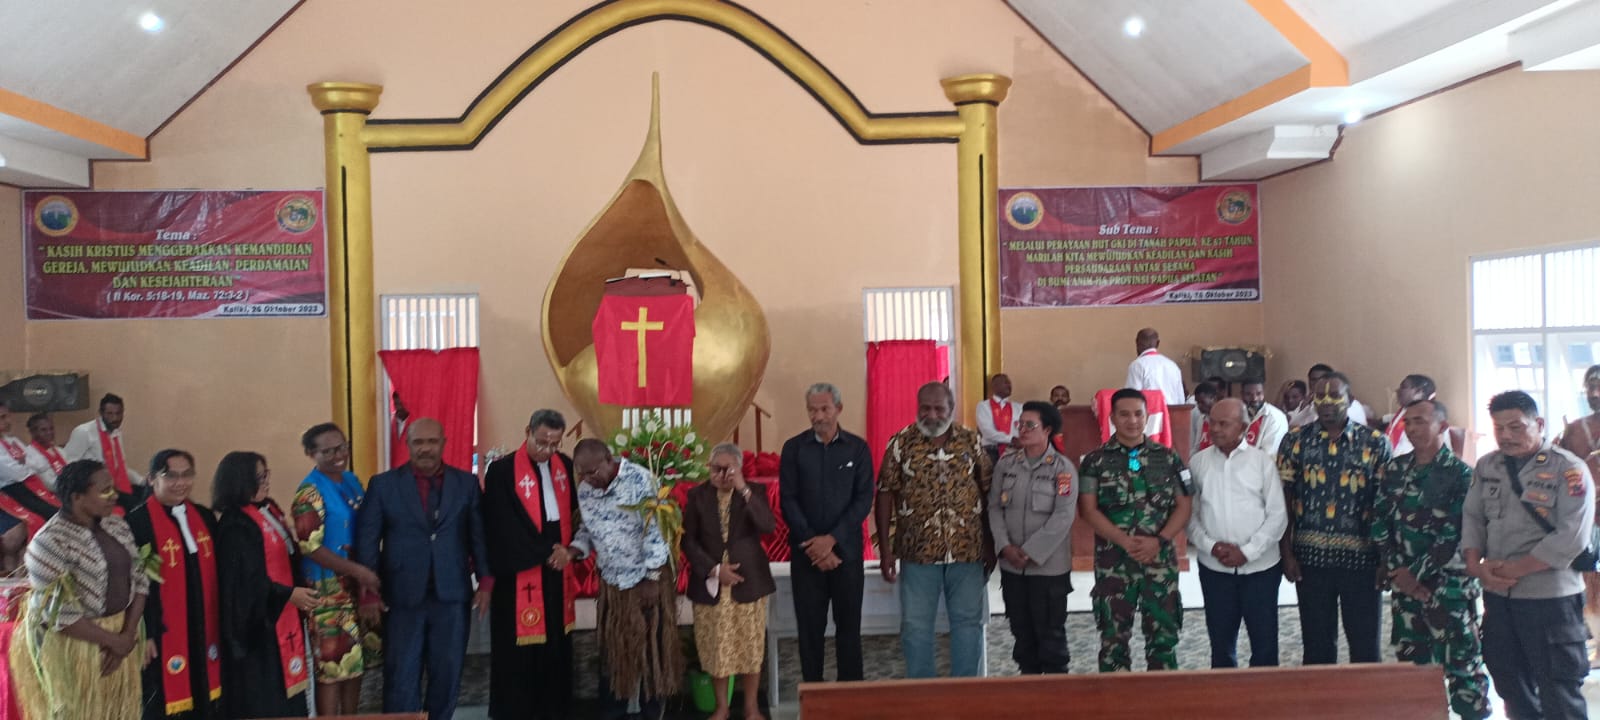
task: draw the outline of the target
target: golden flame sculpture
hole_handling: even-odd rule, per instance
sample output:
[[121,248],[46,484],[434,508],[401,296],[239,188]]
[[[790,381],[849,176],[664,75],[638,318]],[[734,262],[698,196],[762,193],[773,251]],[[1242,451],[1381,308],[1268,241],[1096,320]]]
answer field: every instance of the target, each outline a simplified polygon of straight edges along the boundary
[[764,313],[746,286],[694,236],[671,197],[664,176],[659,125],[659,89],[653,80],[650,124],[645,142],[637,161],[614,196],[568,250],[544,295],[542,335],[545,349],[563,391],[595,434],[607,439],[621,427],[622,407],[600,403],[598,396],[598,373],[591,326],[603,296],[606,279],[622,276],[627,269],[666,267],[690,273],[701,299],[695,310],[692,422],[699,434],[715,443],[730,437],[758,390],[770,353],[770,338]]

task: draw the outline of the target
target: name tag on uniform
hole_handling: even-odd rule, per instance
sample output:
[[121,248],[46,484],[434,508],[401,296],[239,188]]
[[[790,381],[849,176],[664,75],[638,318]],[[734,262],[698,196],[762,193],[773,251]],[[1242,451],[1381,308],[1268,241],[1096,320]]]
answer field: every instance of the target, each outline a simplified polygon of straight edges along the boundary
[[1544,489],[1536,487],[1527,487],[1524,492],[1521,499],[1532,504],[1546,506],[1552,504],[1552,494]]

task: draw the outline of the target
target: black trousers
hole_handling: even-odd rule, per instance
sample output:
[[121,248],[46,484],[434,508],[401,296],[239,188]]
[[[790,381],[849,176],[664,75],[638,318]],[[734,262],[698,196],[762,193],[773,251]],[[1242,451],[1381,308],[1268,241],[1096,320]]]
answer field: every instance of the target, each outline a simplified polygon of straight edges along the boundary
[[839,567],[827,572],[819,571],[806,557],[802,549],[792,548],[791,577],[803,682],[823,682],[825,638],[829,609],[831,603],[835,632],[837,675],[838,681],[860,681],[864,676],[861,635],[861,617],[864,588],[864,567],[861,558],[845,559]]
[[1304,645],[1304,665],[1336,664],[1338,624],[1342,617],[1351,663],[1380,662],[1381,591],[1375,587],[1376,568],[1365,570],[1351,570],[1314,567],[1302,567],[1302,580],[1297,585],[1299,613]]
[[1484,659],[1495,689],[1505,702],[1508,716],[1521,719],[1579,719],[1589,717],[1581,687],[1589,669],[1585,646],[1588,633],[1583,620],[1584,594],[1548,599],[1514,599],[1484,592],[1483,645]]
[[1204,609],[1211,650],[1211,667],[1216,668],[1237,668],[1237,639],[1241,620],[1248,630],[1252,667],[1275,666],[1279,664],[1278,627],[1278,595],[1282,574],[1281,563],[1264,570],[1247,574],[1224,573],[1200,564],[1199,575],[1204,601]]
[[1022,674],[1068,673],[1070,660],[1065,627],[1068,595],[1071,591],[1070,574],[1050,575],[1024,575],[1001,571],[1001,586],[1006,616],[1015,641],[1013,655]]

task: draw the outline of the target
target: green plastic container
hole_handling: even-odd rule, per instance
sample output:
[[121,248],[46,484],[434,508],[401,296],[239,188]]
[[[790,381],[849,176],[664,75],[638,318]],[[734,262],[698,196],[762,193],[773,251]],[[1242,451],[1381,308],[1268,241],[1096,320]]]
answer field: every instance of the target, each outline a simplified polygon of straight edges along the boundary
[[[693,670],[688,672],[688,680],[695,706],[699,711],[709,713],[716,709],[715,692],[711,676],[703,671]],[[733,697],[735,682],[730,677],[727,694],[730,705]]]

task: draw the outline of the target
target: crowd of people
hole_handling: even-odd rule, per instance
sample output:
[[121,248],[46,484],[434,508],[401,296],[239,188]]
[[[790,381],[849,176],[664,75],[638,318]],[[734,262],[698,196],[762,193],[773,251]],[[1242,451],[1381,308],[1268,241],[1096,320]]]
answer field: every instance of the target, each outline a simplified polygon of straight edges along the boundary
[[311,468],[283,511],[261,454],[229,452],[212,473],[212,508],[190,499],[201,472],[194,456],[177,448],[156,453],[142,476],[122,456],[123,400],[111,394],[59,450],[48,415],[28,418],[29,444],[10,437],[11,413],[0,405],[0,533],[10,570],[22,552],[31,590],[9,656],[26,718],[220,718],[354,714],[364,674],[382,665],[384,710],[451,718],[458,700],[472,613],[489,618],[491,718],[564,718],[571,716],[577,561],[595,558],[603,717],[657,717],[684,679],[676,610],[679,572],[693,606],[695,658],[714,681],[715,720],[730,717],[730,685],[738,681],[746,718],[757,718],[768,597],[777,589],[761,540],[782,516],[788,530],[802,681],[824,681],[824,638],[832,612],[839,681],[863,680],[861,629],[867,519],[875,515],[882,580],[897,585],[906,676],[934,677],[935,616],[942,600],[949,619],[951,675],[982,673],[989,576],[997,568],[1016,663],[1024,675],[1070,670],[1065,614],[1072,583],[1072,528],[1080,518],[1094,530],[1092,603],[1101,673],[1130,670],[1132,629],[1139,618],[1148,670],[1173,669],[1184,612],[1177,584],[1180,543],[1194,546],[1214,668],[1236,667],[1239,626],[1247,628],[1252,667],[1278,664],[1278,596],[1283,578],[1296,586],[1305,664],[1336,663],[1340,619],[1351,662],[1378,662],[1383,591],[1390,590],[1391,641],[1402,661],[1443,665],[1450,708],[1465,719],[1489,715],[1489,680],[1513,717],[1585,717],[1585,575],[1595,567],[1593,466],[1600,461],[1600,365],[1584,376],[1590,414],[1550,440],[1535,400],[1519,390],[1497,394],[1489,404],[1498,449],[1469,467],[1452,447],[1449,413],[1427,376],[1408,375],[1396,396],[1402,409],[1373,428],[1356,418],[1348,377],[1323,365],[1284,389],[1281,409],[1269,404],[1260,378],[1243,382],[1238,397],[1206,381],[1195,389],[1194,453],[1186,460],[1148,434],[1150,391],[1182,404],[1183,384],[1153,331],[1141,331],[1128,385],[1109,397],[1110,439],[1077,460],[1062,444],[1066,387],[1046,401],[1013,401],[1009,377],[993,376],[974,429],[960,426],[950,385],[933,381],[917,391],[915,421],[891,437],[876,464],[866,440],[841,428],[842,393],[825,382],[803,392],[811,426],[782,445],[777,509],[743,477],[743,451],[725,442],[709,453],[709,479],[686,496],[679,565],[663,529],[638,509],[661,494],[656,477],[594,438],[562,452],[567,421],[553,409],[532,413],[521,448],[489,465],[482,480],[444,463],[444,428],[429,417],[407,420],[405,463],[363,482],[349,470],[350,445],[338,425],[313,425],[301,438]]

